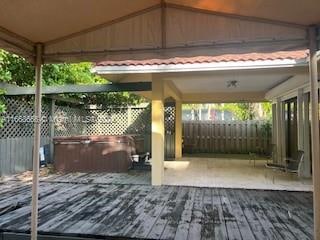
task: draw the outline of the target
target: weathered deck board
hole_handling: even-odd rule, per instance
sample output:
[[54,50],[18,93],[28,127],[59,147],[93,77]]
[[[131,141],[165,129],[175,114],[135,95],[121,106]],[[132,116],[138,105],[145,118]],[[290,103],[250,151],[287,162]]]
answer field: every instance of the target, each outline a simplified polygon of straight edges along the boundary
[[240,193],[243,195],[243,199],[245,199],[248,204],[249,204],[250,208],[254,210],[256,217],[256,218],[260,223],[262,227],[264,230],[264,232],[268,239],[273,239],[275,240],[280,239],[278,240],[282,239],[281,235],[277,232],[273,225],[270,221],[268,221],[267,217],[258,202],[253,199],[251,195],[249,195],[247,190],[245,190]]
[[[188,200],[190,197],[190,192],[191,188],[183,187],[181,187],[176,201],[172,203],[172,205],[173,209],[165,216],[168,220],[163,232],[161,236],[161,239],[174,239],[176,232],[178,228],[178,225],[182,218],[183,213],[186,208]],[[192,192],[191,195],[193,194]]]
[[214,222],[214,212],[212,202],[212,189],[208,189],[210,188],[204,190],[203,201],[203,224],[201,229],[201,233],[202,239],[212,239],[212,235],[213,237],[215,234],[215,225],[216,225]]
[[166,227],[166,226],[170,220],[170,216],[173,212],[176,206],[176,203],[181,200],[180,199],[182,194],[181,193],[181,188],[183,187],[175,187],[173,193],[169,198],[159,217],[155,223],[153,227],[147,237],[153,239],[159,239],[164,231]]
[[[39,231],[43,233],[85,236],[121,236],[125,238],[150,239],[175,239],[179,240],[192,239],[226,239],[230,240],[277,239],[312,239],[313,235],[312,208],[312,193],[296,192],[201,188],[172,186],[154,187],[144,184],[119,184],[124,175],[90,174],[70,175],[64,179],[60,176],[40,182],[39,213]],[[0,231],[26,232],[30,231],[30,217],[31,187],[30,182],[9,181],[0,185]],[[127,178],[137,183],[141,183],[141,177],[134,176]]]
[[240,233],[242,237],[242,239],[250,240],[254,240],[255,238],[253,234],[249,224],[244,213],[241,208],[238,202],[238,198],[236,197],[232,191],[226,191],[227,196],[230,202],[231,208],[232,208],[234,213],[237,218],[236,220],[239,228]]
[[188,240],[196,239],[200,239],[201,237],[201,233],[202,227],[201,227],[204,216],[203,209],[203,203],[204,191],[201,191],[203,190],[199,188],[197,189],[196,190],[194,204],[192,211],[191,218],[190,226],[189,227]]
[[154,198],[151,198],[143,208],[144,210],[142,214],[135,220],[134,221],[132,226],[126,233],[125,231],[125,235],[128,234],[128,236],[132,236],[138,238],[146,238],[151,231],[156,222],[160,216],[164,208],[166,203],[171,196],[174,192],[176,188],[163,186],[165,187],[157,188],[157,192],[158,193],[154,194]]
[[[304,239],[306,238],[305,234],[301,232],[298,228],[293,227],[291,224],[286,224],[289,223],[284,221],[284,220],[288,218],[288,215],[285,209],[277,204],[266,192],[262,192],[258,195],[260,196],[255,196],[255,200],[258,201],[264,210],[268,218],[273,224],[283,239]],[[263,203],[268,202],[268,205]],[[277,209],[277,211],[274,210]]]
[[303,207],[300,203],[299,205],[296,197],[292,197],[291,195],[282,194],[284,193],[280,192],[279,193],[275,198],[276,202],[281,200],[282,208],[286,211],[287,219],[287,223],[294,227],[294,228],[303,232],[306,237],[307,238],[311,238],[312,240],[313,230],[313,225],[309,224],[310,220],[312,223],[312,218],[306,213],[307,209],[312,209],[312,206],[307,207],[308,205],[309,204],[305,204]]
[[214,217],[215,235],[215,239],[228,239],[227,228],[225,220],[223,214],[220,197],[218,193],[218,189],[212,189],[212,202],[214,210]]
[[228,239],[243,239],[240,232],[236,217],[233,212],[230,202],[225,189],[217,189],[218,192],[219,190],[220,199],[223,211],[224,220],[225,220],[228,237]]
[[295,239],[291,232],[287,229],[287,227],[283,222],[278,220],[275,212],[272,207],[273,202],[272,202],[267,198],[263,198],[261,195],[265,194],[263,192],[258,195],[254,194],[253,195],[251,191],[246,191],[246,193],[252,201],[256,202],[258,205],[261,212],[262,214],[263,212],[264,217],[263,223],[265,223],[264,220],[265,221],[269,222],[268,226],[272,229],[272,233],[274,237],[275,236],[279,239],[287,240],[294,239]]
[[188,235],[191,218],[194,202],[196,189],[192,188],[191,188],[189,192],[188,197],[186,200],[183,210],[181,214],[181,217],[179,221],[177,221],[177,229],[175,235],[175,239],[178,240],[184,240],[188,238]]

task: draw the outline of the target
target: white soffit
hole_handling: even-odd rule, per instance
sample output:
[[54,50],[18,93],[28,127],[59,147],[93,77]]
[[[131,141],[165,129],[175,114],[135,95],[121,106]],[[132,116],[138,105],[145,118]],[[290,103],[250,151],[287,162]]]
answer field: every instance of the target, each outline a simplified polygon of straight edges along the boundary
[[[281,83],[286,80],[292,76],[290,73],[282,72],[278,72],[274,73],[271,71],[265,71],[248,71],[240,72],[242,71],[219,72],[206,72],[195,74],[191,73],[182,75],[168,76],[167,79],[170,79],[176,86],[178,90],[182,93],[196,93],[231,92],[257,92],[266,91]],[[228,83],[231,81],[236,81],[236,86],[232,87],[228,87]]]

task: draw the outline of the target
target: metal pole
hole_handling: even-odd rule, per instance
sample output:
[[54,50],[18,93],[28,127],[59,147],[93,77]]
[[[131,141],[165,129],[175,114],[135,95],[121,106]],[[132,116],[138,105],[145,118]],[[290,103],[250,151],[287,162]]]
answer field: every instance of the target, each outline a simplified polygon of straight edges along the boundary
[[310,89],[311,105],[311,135],[313,171],[313,184],[314,190],[313,194],[314,212],[314,240],[320,240],[320,170],[319,147],[319,121],[318,98],[318,81],[317,62],[317,58],[316,54],[317,50],[317,38],[316,27],[309,27],[309,48],[310,52],[309,71],[311,90]]
[[55,118],[55,99],[51,99],[50,118],[51,116],[50,127],[50,159],[51,163],[53,163],[54,151],[54,146],[53,139],[55,135],[54,131],[55,129],[54,116]]
[[282,102],[280,98],[278,98],[276,104],[276,130],[277,128],[276,137],[276,161],[278,164],[282,164],[282,136],[283,138],[282,132],[282,128],[281,124],[283,120],[282,117],[282,112],[281,108]]
[[35,112],[34,135],[33,158],[33,171],[32,194],[32,202],[31,223],[31,240],[37,240],[38,211],[38,196],[39,174],[39,157],[41,126],[41,95],[42,73],[42,45],[37,43],[36,48],[36,54],[35,77],[36,82],[35,103]]

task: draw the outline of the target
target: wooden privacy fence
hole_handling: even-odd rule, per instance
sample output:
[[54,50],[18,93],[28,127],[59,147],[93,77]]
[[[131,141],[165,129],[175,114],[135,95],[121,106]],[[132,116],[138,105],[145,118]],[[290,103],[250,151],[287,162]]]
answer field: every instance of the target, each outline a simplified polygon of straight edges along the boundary
[[271,138],[271,126],[268,122],[262,121],[185,121],[183,124],[183,151],[186,153],[237,153],[235,154],[244,153],[251,153],[270,154]]

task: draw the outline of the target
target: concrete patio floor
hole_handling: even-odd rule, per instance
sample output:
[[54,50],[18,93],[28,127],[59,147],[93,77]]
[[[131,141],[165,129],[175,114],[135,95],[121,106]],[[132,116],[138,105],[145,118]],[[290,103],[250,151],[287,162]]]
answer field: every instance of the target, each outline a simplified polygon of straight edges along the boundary
[[[191,157],[185,157],[175,161],[165,161],[165,168],[164,185],[182,186],[203,187],[228,188],[247,189],[279,190],[298,191],[313,191],[312,179],[299,179],[296,175],[288,174],[279,171],[275,171],[265,168],[266,160],[256,160],[254,164],[253,160],[238,159]],[[131,170],[127,173],[71,173],[67,174],[49,173],[47,169],[42,169],[40,179],[45,182],[68,183],[116,184],[124,184],[147,185],[151,185],[151,172],[147,171],[141,171]],[[12,176],[0,178],[0,182],[10,181],[29,182],[32,180],[32,172],[26,172]]]
[[295,175],[285,173],[265,168],[266,160],[260,160],[252,161],[243,159],[207,158],[196,158],[186,157],[179,160],[165,162],[165,170],[164,185],[171,185],[204,187],[240,188],[243,189],[256,189],[279,190],[302,191],[313,191],[312,180],[310,179],[300,179]]

